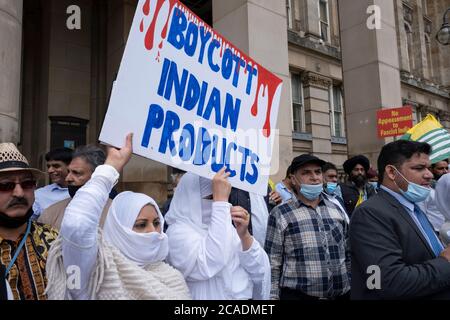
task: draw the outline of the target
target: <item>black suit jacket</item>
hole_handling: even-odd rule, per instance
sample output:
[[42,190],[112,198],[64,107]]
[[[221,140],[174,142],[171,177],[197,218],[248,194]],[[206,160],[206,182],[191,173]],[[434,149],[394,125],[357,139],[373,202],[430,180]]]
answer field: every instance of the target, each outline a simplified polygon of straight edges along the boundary
[[[360,193],[357,187],[351,182],[348,182],[344,184],[340,184],[342,195],[343,201],[344,199],[345,208],[347,212],[350,217],[355,209],[359,196]],[[367,195],[367,200],[371,197],[376,194],[376,192],[375,188],[371,185],[367,183],[364,187],[365,191]]]
[[[407,211],[395,198],[381,189],[379,193],[366,201],[354,211],[350,225],[350,239],[352,255],[352,286],[351,295],[352,299],[412,299],[416,298],[435,299],[450,299],[450,262],[440,257],[436,258],[431,248]],[[380,290],[368,290],[367,280],[373,273],[367,272],[368,266],[379,266],[381,273]]]

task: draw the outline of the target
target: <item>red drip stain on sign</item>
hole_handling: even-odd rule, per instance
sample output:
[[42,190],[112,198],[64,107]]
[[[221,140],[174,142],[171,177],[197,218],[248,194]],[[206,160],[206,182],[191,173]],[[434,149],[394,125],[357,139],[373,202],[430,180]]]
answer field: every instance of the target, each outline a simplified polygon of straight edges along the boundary
[[[161,9],[165,2],[169,2],[169,13],[165,19],[165,23],[160,37],[164,40],[167,35],[168,23],[169,17],[175,4],[175,0],[158,0],[156,6],[154,14],[149,27],[146,33],[145,38],[145,46],[147,50],[152,50],[154,46],[155,32],[156,23],[160,14]],[[150,13],[150,0],[147,0],[143,7],[143,12],[147,17]],[[140,28],[141,32],[145,31],[144,30],[143,22],[142,20]],[[161,50],[163,41],[162,40],[159,46]]]
[[257,90],[254,103],[252,107],[251,112],[253,116],[258,116],[258,105],[259,95],[265,98],[267,93],[268,102],[265,123],[263,127],[263,133],[266,138],[271,135],[271,126],[270,119],[272,107],[273,99],[276,91],[279,86],[283,81],[267,70],[260,66],[258,68],[258,81]]

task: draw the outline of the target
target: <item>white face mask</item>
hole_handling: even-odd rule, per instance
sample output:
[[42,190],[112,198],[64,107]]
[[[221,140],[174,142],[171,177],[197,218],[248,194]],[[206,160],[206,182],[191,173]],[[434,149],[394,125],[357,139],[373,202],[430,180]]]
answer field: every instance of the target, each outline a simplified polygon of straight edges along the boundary
[[147,265],[165,260],[168,254],[169,248],[167,234],[155,232],[147,233],[135,233],[132,229],[141,209],[145,206],[149,204],[153,206],[157,212],[161,222],[162,227],[164,224],[164,220],[154,200],[143,194],[138,194],[130,192],[125,192],[118,195],[114,200],[110,208],[103,230],[105,240],[118,249],[127,258],[142,267]]
[[165,260],[167,256],[169,251],[168,238],[166,234],[162,233],[154,232],[149,233],[142,233],[144,234],[135,233],[133,247],[143,248],[141,249],[137,257],[128,257],[132,260],[135,261],[138,265],[143,266],[153,263],[163,261]]

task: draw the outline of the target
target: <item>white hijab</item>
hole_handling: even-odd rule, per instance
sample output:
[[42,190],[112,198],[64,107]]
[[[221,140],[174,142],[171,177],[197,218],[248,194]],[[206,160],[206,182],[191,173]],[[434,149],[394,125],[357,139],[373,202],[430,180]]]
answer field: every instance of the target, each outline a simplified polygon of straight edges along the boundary
[[169,247],[167,235],[163,232],[137,233],[132,230],[136,220],[142,208],[148,205],[152,205],[157,212],[161,223],[161,229],[164,224],[164,219],[155,201],[151,198],[144,194],[129,192],[123,192],[116,196],[111,205],[105,223],[103,231],[104,237],[107,242],[117,248],[126,257],[140,266],[144,267],[150,264],[165,260],[168,254]]
[[[212,181],[191,173],[186,173],[180,180],[173,198],[168,212],[165,216],[172,242],[170,249],[169,261],[176,266],[184,266],[179,269],[185,277],[189,277],[196,264],[198,251],[195,247],[200,245],[197,237],[205,237],[208,232],[209,225],[212,212],[212,200],[205,200],[204,198],[212,195]],[[220,275],[223,280],[225,287],[224,289],[229,292],[233,291],[232,287],[233,279],[239,277],[246,278],[246,281],[251,281],[245,270],[241,267],[237,268],[240,264],[237,252],[241,249],[241,244],[235,229],[233,233],[228,235],[222,241],[236,244],[228,246],[228,250],[222,253],[228,263],[222,271]],[[270,266],[267,258],[267,272],[264,280],[264,284],[255,286],[254,299],[267,299],[270,291]],[[188,251],[176,242],[179,241],[188,242],[190,245]],[[184,225],[187,225],[197,232],[196,236]]]
[[169,226],[177,222],[182,222],[191,226],[202,234],[207,231],[212,211],[211,200],[202,199],[211,195],[212,195],[212,181],[208,179],[189,173],[183,175],[178,185],[171,202],[170,208],[165,217],[166,221]]

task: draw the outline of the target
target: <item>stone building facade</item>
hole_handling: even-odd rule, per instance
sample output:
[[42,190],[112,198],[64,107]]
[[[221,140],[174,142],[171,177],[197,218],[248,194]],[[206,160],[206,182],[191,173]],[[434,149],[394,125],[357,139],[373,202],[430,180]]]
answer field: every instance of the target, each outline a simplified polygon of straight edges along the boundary
[[[438,44],[434,37],[442,22],[442,14],[450,4],[450,0],[357,0],[188,0],[183,2],[234,44],[284,80],[278,124],[279,136],[272,175],[274,181],[280,180],[292,158],[307,151],[341,166],[349,154],[364,153],[374,161],[382,145],[388,141],[376,139],[375,114],[378,109],[408,104],[413,105],[417,121],[428,112],[434,113],[446,127],[450,129],[450,46],[444,47]],[[0,0],[0,141],[14,141],[35,166],[45,168],[43,157],[50,148],[97,142],[113,81],[116,76],[138,0]],[[170,170],[166,166],[138,157],[133,157],[122,178],[120,187],[149,193],[161,203],[168,195]],[[367,29],[367,8],[375,4],[381,8],[381,30]],[[81,29],[70,30],[66,24],[72,5],[79,6],[81,15]]]

